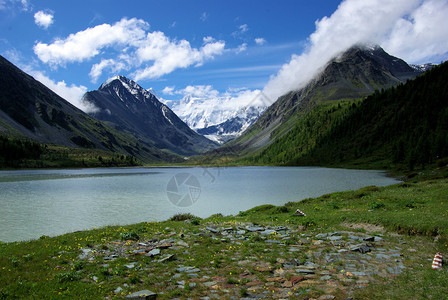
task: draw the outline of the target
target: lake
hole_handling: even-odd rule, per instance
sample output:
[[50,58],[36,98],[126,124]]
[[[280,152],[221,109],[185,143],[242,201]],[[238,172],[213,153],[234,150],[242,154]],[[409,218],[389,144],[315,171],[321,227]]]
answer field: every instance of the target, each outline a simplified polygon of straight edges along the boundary
[[75,231],[110,225],[122,225],[148,221],[158,221],[165,220],[177,213],[189,212],[200,217],[207,217],[213,214],[234,215],[241,211],[263,204],[282,205],[290,201],[297,201],[339,191],[352,190],[371,185],[384,186],[399,183],[397,179],[386,177],[383,171],[337,169],[306,167],[234,167],[204,168],[126,168],[0,171],[0,241],[7,242],[32,239],[45,235],[53,236]]

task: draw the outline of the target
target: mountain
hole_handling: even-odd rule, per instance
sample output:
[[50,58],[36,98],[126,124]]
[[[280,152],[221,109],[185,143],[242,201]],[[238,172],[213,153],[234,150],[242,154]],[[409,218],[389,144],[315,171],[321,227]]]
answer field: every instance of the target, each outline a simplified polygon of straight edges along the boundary
[[133,81],[122,76],[117,76],[107,81],[97,90],[88,92],[83,96],[83,100],[95,106],[99,109],[89,115],[108,123],[118,131],[131,133],[137,138],[159,149],[165,149],[181,155],[192,155],[200,153],[216,148],[217,144],[200,135],[189,128],[169,107],[162,103],[151,93],[143,88]]
[[0,134],[28,138],[46,144],[53,144],[71,147],[93,148],[111,151],[117,153],[128,154],[148,162],[171,161],[179,160],[174,156],[142,143],[132,136],[117,132],[105,124],[89,116],[22,71],[0,55],[0,114]]
[[212,140],[221,144],[230,140],[238,136],[254,123],[266,109],[267,105],[262,102],[261,95],[259,95],[253,99],[251,97],[248,105],[246,100],[235,97],[216,97],[208,98],[189,95],[180,100],[164,100],[164,103],[168,105],[190,128]]
[[313,109],[317,104],[331,101],[360,99],[372,93],[376,90],[386,89],[416,77],[422,72],[411,67],[404,61],[388,54],[379,46],[366,46],[362,45],[352,47],[329,62],[317,77],[300,90],[290,92],[282,96],[273,104],[265,112],[244,134],[224,145],[218,152],[223,154],[230,153],[241,155],[246,154],[267,146],[290,131],[300,119]]
[[445,166],[448,161],[448,93],[448,62],[435,67],[413,80],[381,92],[377,91],[365,99],[354,102],[342,101],[334,103],[321,103],[298,122],[292,130],[261,151],[244,158],[246,163],[256,164],[307,165],[357,166],[384,169],[400,169],[412,170],[438,161],[438,166]]

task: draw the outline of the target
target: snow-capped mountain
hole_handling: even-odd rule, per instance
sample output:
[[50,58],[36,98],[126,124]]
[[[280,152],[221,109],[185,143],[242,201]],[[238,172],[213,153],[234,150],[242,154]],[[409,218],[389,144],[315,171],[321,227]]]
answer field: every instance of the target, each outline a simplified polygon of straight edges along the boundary
[[428,63],[420,65],[410,64],[410,67],[412,67],[412,68],[419,72],[424,72],[429,70],[438,65],[436,64],[431,63]]
[[114,125],[117,130],[126,132],[130,132],[140,139],[142,143],[162,149],[167,149],[181,155],[191,155],[201,153],[216,148],[217,145],[213,142],[192,130],[167,106],[159,101],[155,95],[140,86],[135,82],[122,76],[117,76],[106,81],[98,90],[89,92],[84,95],[83,100],[94,105],[100,109],[90,115],[96,118],[108,122]]
[[210,99],[195,97],[189,95],[180,100],[162,100],[167,105],[188,125],[197,132],[218,143],[223,143],[240,135],[257,120],[271,103],[260,90],[253,92],[247,92],[234,97],[229,96]]

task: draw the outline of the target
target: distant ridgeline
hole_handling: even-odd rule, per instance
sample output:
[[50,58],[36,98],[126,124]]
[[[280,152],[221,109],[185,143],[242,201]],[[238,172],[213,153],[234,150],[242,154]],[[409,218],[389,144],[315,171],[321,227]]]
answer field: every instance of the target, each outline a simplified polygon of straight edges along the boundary
[[242,158],[240,162],[255,164],[300,165],[359,165],[365,167],[398,168],[412,169],[431,163],[448,156],[448,61],[420,76],[396,87],[376,92],[363,100],[341,101],[320,104],[300,119],[292,130],[262,150]]

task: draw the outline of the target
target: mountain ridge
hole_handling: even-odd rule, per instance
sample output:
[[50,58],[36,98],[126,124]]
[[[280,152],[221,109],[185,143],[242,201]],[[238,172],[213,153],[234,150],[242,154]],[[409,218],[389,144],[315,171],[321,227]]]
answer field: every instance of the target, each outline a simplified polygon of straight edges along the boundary
[[0,133],[13,136],[24,137],[46,144],[55,144],[69,147],[94,148],[134,156],[145,161],[155,162],[166,161],[178,161],[179,158],[155,148],[141,143],[135,138],[125,133],[118,133],[102,122],[89,116],[79,109],[21,70],[4,58],[0,56],[0,96]]
[[379,46],[356,45],[343,52],[327,63],[320,73],[303,88],[296,91],[292,91],[278,98],[250,128],[240,136],[221,147],[218,151],[224,155],[226,152],[240,155],[244,155],[267,146],[291,130],[297,121],[319,103],[347,99],[358,99],[367,96],[375,91],[395,86],[422,73],[411,67],[407,63],[400,59],[389,55]]
[[162,103],[151,93],[137,84],[137,83],[123,76],[116,76],[102,84],[98,90],[87,92],[82,99],[86,102],[98,107],[98,110],[90,113],[91,116],[108,123],[119,131],[131,133],[138,138],[155,147],[160,149],[164,149],[180,155],[195,155],[216,148],[217,144],[209,140],[190,129],[169,107]]

